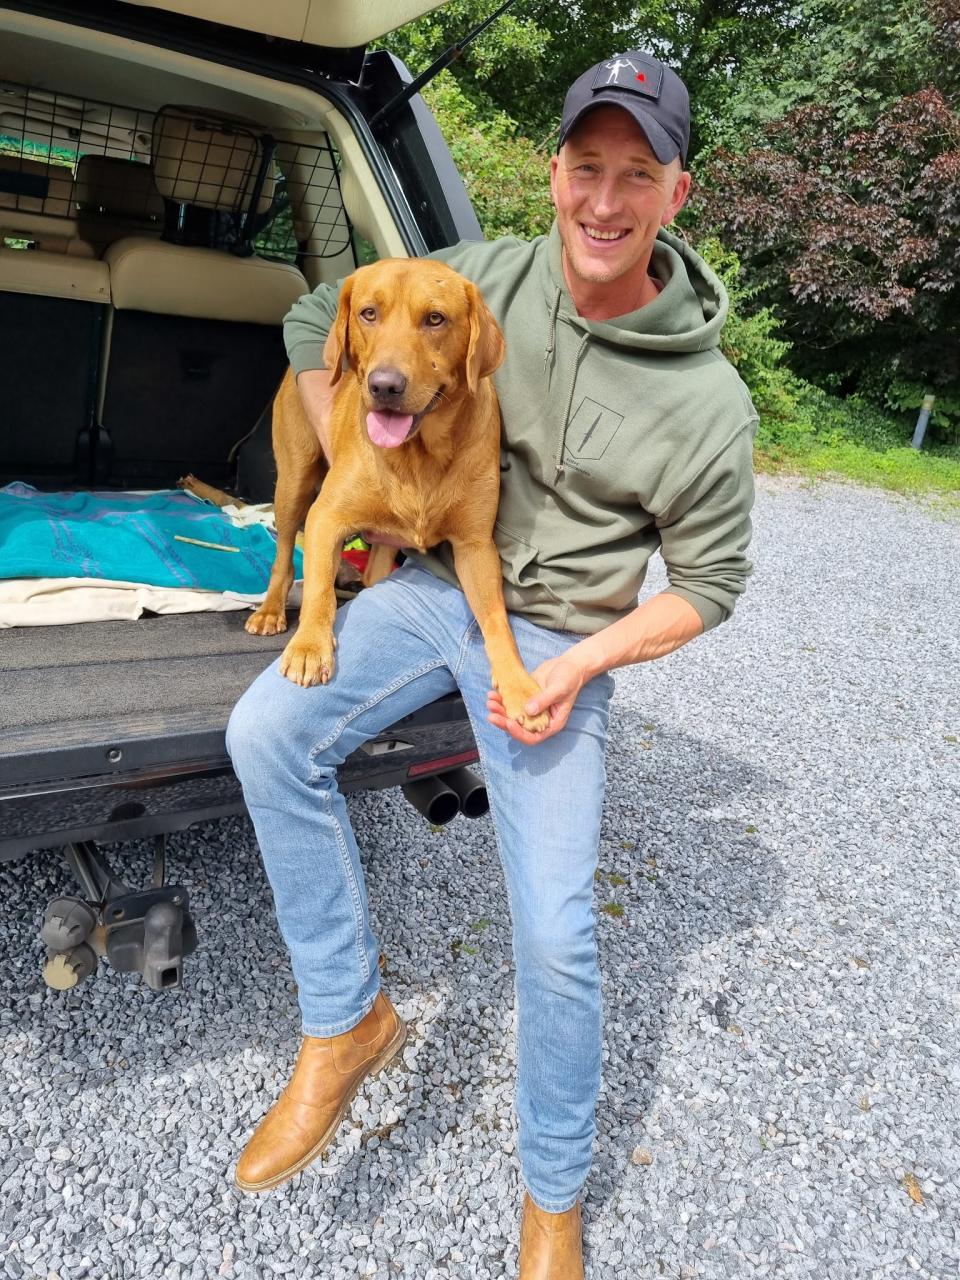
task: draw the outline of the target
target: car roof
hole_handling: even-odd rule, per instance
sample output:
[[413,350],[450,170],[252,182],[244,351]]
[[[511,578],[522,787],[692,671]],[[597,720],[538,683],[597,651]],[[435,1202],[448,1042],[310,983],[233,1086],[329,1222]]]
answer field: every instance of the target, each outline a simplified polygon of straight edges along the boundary
[[404,24],[441,6],[446,0],[337,0],[239,0],[124,0],[129,4],[167,11],[235,28],[323,47],[354,48],[365,45]]

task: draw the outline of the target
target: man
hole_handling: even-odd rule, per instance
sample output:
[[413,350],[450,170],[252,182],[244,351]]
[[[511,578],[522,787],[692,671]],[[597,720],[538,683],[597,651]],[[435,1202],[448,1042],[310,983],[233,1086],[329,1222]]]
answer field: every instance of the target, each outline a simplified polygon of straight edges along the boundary
[[[603,754],[613,668],[667,655],[728,617],[745,584],[752,498],[751,442],[756,418],[747,390],[716,348],[727,305],[720,281],[683,242],[663,231],[688,197],[689,98],[678,76],[644,52],[632,51],[587,70],[567,93],[550,181],[557,220],[548,237],[461,245],[435,254],[477,282],[505,333],[508,357],[495,378],[503,412],[503,458],[497,540],[503,561],[505,597],[522,657],[544,691],[527,710],[549,710],[549,727],[537,736],[508,721],[490,680],[482,643],[455,577],[446,545],[416,558],[338,613],[338,670],[330,686],[301,689],[269,667],[237,705],[227,738],[255,826],[299,990],[305,1037],[291,1082],[237,1163],[237,1182],[246,1191],[265,1190],[291,1177],[326,1148],[361,1081],[400,1049],[404,1028],[381,988],[359,861],[335,769],[362,742],[439,695],[461,688],[480,748],[511,904],[517,992],[519,1153],[526,1187],[519,1262],[521,1280],[573,1280],[582,1276],[579,1199],[589,1166],[601,1056],[600,986],[592,904],[604,783]],[[303,401],[322,441],[332,396],[321,352],[336,309],[336,291],[323,287],[298,302],[286,320],[285,337]],[[636,601],[650,555],[661,549],[670,586],[638,607]]]

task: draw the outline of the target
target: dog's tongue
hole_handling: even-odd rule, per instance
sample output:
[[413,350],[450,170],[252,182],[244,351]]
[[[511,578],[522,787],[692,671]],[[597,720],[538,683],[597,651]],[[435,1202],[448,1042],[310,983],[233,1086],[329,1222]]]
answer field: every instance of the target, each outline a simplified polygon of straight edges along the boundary
[[376,445],[387,448],[396,447],[404,442],[413,424],[413,415],[402,414],[387,410],[374,410],[368,412],[366,420],[369,437]]

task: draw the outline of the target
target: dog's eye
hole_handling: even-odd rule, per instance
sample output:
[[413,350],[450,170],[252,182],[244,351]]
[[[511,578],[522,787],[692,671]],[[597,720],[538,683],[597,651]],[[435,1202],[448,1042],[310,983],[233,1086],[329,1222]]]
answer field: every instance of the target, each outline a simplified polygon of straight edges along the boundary
[[446,317],[438,311],[431,311],[426,318],[426,324],[430,327],[438,327],[446,323]]
[[373,323],[377,318],[377,313],[375,307],[365,307],[359,311],[360,318],[369,323]]

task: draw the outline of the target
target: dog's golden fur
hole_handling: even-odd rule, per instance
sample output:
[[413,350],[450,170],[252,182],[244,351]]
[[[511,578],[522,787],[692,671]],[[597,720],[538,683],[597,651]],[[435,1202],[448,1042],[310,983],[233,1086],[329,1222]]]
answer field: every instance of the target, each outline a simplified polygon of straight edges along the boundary
[[[273,438],[278,475],[275,502],[278,537],[277,553],[265,602],[247,622],[247,630],[268,635],[286,629],[285,603],[292,581],[292,559],[295,534],[306,516],[304,593],[299,628],[281,657],[281,672],[304,687],[329,681],[334,672],[334,578],[343,540],[361,529],[389,535],[420,551],[449,540],[460,583],[480,626],[491,667],[492,684],[500,691],[508,716],[535,732],[546,727],[548,715],[527,716],[523,705],[540,690],[521,662],[504,608],[500,557],[492,537],[499,493],[499,408],[491,378],[504,356],[504,337],[476,287],[445,265],[434,261],[397,259],[362,267],[343,283],[337,317],[323,354],[338,386],[330,421],[331,467],[326,475],[321,447],[302,407],[292,371],[287,373],[274,405]],[[375,445],[368,432],[368,413],[381,407],[368,382],[370,372],[388,370],[400,373],[405,388],[390,408],[414,418],[409,436],[394,448]],[[391,571],[393,548],[376,545],[365,581],[371,583]]]

